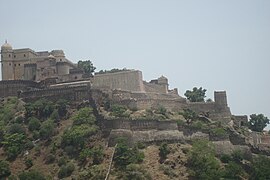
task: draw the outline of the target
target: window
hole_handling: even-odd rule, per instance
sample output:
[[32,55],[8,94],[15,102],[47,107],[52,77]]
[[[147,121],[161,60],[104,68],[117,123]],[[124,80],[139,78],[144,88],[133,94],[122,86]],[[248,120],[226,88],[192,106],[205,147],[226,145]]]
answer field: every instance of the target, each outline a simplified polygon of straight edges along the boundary
[[13,65],[16,67],[16,64]]
[[11,63],[9,63],[9,66],[11,66]]
[[20,66],[20,64],[17,65]]
[[59,60],[62,61],[62,59]]
[[16,55],[14,55],[14,58],[16,58]]
[[11,57],[10,53],[9,56],[10,57]]
[[25,53],[24,56],[25,57],[26,57]]

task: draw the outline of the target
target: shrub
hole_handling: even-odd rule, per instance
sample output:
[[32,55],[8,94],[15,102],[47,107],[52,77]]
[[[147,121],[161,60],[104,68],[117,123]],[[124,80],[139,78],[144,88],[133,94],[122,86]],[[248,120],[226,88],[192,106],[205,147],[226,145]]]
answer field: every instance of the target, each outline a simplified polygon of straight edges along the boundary
[[40,172],[36,170],[31,170],[27,172],[21,172],[18,176],[20,180],[46,180],[46,177]]
[[105,179],[106,175],[106,168],[104,166],[98,165],[94,165],[92,166],[88,169],[84,171],[79,174],[79,178],[77,179],[82,180],[92,180]]
[[55,155],[51,154],[47,154],[49,155],[46,155],[45,159],[45,163],[48,164],[50,164],[54,162],[55,160]]
[[232,161],[232,157],[230,155],[226,154],[222,154],[220,157],[221,162],[224,163],[230,163],[228,162]]
[[64,132],[63,136],[62,137],[62,145],[65,146],[69,146],[69,145],[73,146],[78,149],[79,148],[83,148],[85,144],[85,138],[87,138],[92,135],[93,135],[97,132],[98,128],[99,127],[92,125],[94,126],[89,127],[88,125],[82,124],[84,125],[74,126],[70,129]]
[[167,111],[167,110],[164,106],[160,105],[159,105],[156,111],[157,114],[161,114],[165,116]]
[[7,177],[11,174],[9,164],[7,161],[1,160],[0,161],[0,179],[5,179]]
[[25,140],[25,135],[16,133],[14,134],[8,134],[4,136],[4,139],[2,143],[4,147],[4,149],[8,159],[13,160],[17,157],[17,155],[21,153],[24,148]]
[[239,150],[235,150],[237,151],[234,151],[231,155],[234,162],[239,163],[244,159],[244,154]]
[[188,165],[190,169],[190,175],[198,179],[219,179],[221,176],[221,170],[220,165],[216,158],[215,157],[213,145],[208,141],[204,140],[198,140],[194,142],[191,150],[188,154]]
[[125,171],[120,173],[119,179],[125,179],[127,180],[132,179],[136,180],[134,179],[141,180],[148,180],[152,179],[151,177],[144,168],[137,164],[131,164],[127,165],[127,166]]
[[28,118],[28,127],[29,131],[33,131],[32,132],[36,130],[39,130],[41,125],[40,121],[36,118],[35,117],[32,117]]
[[270,160],[267,156],[263,156],[261,155],[253,159],[252,164],[251,180],[252,179],[257,179],[259,180],[270,179],[270,173],[269,169],[270,165]]
[[49,120],[44,122],[43,122],[40,129],[39,134],[41,139],[45,140],[50,138],[53,134],[54,130],[54,125],[53,121]]
[[58,173],[58,177],[61,178],[69,177],[73,172],[75,169],[75,168],[74,164],[70,162],[70,163],[67,164],[62,166],[61,167]]
[[33,162],[32,159],[28,159],[28,158],[24,160],[24,162],[26,166],[27,170],[28,169],[33,166]]
[[170,152],[170,150],[167,144],[168,143],[162,143],[160,147],[159,148],[160,163],[162,163],[167,157],[167,156]]
[[131,147],[131,149],[128,145],[127,139],[123,138],[120,138],[117,140],[118,142],[115,152],[114,158],[114,162],[116,167],[121,169],[125,169],[127,165],[131,164],[132,163],[139,163],[143,161],[144,157],[144,156],[143,152],[141,152],[135,147]]
[[25,134],[25,130],[21,124],[15,123],[11,125],[7,128],[9,129],[6,131],[10,134],[15,134],[16,133],[21,134]]
[[227,179],[243,179],[244,174],[245,176],[245,172],[244,170],[240,165],[236,163],[231,161],[231,162],[228,163],[225,167],[224,177]]
[[93,109],[88,107],[83,107],[85,108],[82,108],[72,117],[73,121],[73,125],[81,125],[83,124],[94,125],[96,121],[95,115],[94,117],[93,113]]
[[125,113],[127,110],[128,109],[124,106],[115,104],[111,106],[111,111],[113,116],[118,117],[128,117],[129,115]]
[[66,165],[66,159],[63,157],[61,157],[58,161],[58,166],[60,167],[64,165]]

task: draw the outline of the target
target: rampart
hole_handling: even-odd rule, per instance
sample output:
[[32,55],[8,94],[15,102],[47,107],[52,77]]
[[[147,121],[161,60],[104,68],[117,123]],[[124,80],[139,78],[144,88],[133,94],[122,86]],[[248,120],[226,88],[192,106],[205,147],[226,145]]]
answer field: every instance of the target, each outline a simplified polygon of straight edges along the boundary
[[15,96],[17,96],[20,91],[26,91],[32,88],[38,88],[40,87],[39,84],[33,81],[21,80],[3,80],[5,81],[0,81],[0,97]]
[[62,98],[64,99],[77,101],[80,100],[85,100],[89,99],[89,90],[90,90],[88,86],[76,86],[74,87],[65,87],[51,88],[35,90],[25,91],[27,92],[22,92],[20,95],[21,98],[25,99],[25,101],[35,100],[38,98],[43,98],[52,99],[56,100]]
[[123,71],[114,73],[98,74],[94,76],[93,85],[94,88],[98,88],[115,89],[119,89],[131,91],[145,91],[144,89],[142,77],[142,72],[137,70],[130,70],[126,71]]

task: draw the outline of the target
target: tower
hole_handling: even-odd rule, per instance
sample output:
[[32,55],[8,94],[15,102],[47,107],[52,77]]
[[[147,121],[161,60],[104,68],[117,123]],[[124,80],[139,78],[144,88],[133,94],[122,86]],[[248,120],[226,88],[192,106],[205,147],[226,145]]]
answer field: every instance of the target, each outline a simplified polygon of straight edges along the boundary
[[13,80],[14,78],[14,68],[12,60],[13,60],[13,50],[11,45],[5,41],[5,42],[1,47],[1,66],[2,76],[2,80]]

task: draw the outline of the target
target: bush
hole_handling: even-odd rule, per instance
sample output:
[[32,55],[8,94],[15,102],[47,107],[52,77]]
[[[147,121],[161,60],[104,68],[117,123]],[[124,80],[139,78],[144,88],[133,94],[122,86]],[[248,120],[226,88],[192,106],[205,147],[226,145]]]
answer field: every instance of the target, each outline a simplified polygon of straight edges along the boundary
[[54,131],[54,125],[53,121],[49,120],[44,122],[43,122],[40,129],[39,134],[41,139],[45,140],[48,139],[53,135]]
[[194,142],[191,150],[188,154],[188,166],[190,170],[190,175],[195,178],[200,179],[220,179],[221,175],[221,170],[220,165],[216,158],[215,157],[213,145],[208,141],[203,140],[199,140]]
[[28,159],[28,158],[24,160],[24,162],[26,166],[27,170],[28,169],[33,166],[33,162],[32,159]]
[[231,155],[234,162],[239,163],[244,159],[244,154],[239,150],[235,150],[237,151],[234,151]]
[[85,108],[82,108],[72,117],[73,121],[73,125],[81,125],[83,124],[94,125],[96,121],[95,115],[94,117],[93,113],[93,109],[88,107],[83,107]]
[[104,166],[98,165],[94,165],[92,166],[88,169],[84,171],[79,174],[79,178],[77,179],[82,180],[94,180],[105,179],[106,175],[106,168]]
[[46,177],[40,172],[36,170],[31,170],[27,172],[21,172],[18,176],[20,180],[46,180]]
[[48,164],[50,164],[54,162],[55,160],[55,155],[51,154],[47,154],[49,155],[46,155],[45,159],[45,163]]
[[255,179],[262,180],[270,179],[270,173],[269,169],[270,165],[270,160],[267,156],[263,156],[261,155],[253,159],[252,164],[252,166],[251,179]]
[[221,162],[224,163],[230,163],[228,162],[232,161],[232,157],[230,155],[226,154],[222,154],[220,157]]
[[0,179],[5,179],[7,177],[11,174],[9,164],[7,161],[1,160],[0,161]]
[[90,126],[84,124],[82,125],[74,126],[70,129],[64,132],[63,136],[62,137],[62,145],[65,146],[72,146],[78,149],[80,149],[84,148],[85,143],[85,139],[92,135],[93,135],[97,132],[98,128],[98,127],[93,125],[93,126],[90,127]]
[[115,104],[111,106],[111,111],[113,116],[118,117],[129,117],[129,115],[125,113],[127,110],[128,109],[124,106],[120,105],[117,105]]
[[16,133],[21,134],[25,134],[25,130],[21,124],[15,123],[11,125],[7,128],[9,129],[6,131],[10,134],[15,134]]
[[148,180],[152,179],[151,177],[144,168],[137,164],[130,164],[125,168],[127,169],[123,172],[121,172],[119,177],[117,178],[121,179],[130,180],[134,179],[139,180]]
[[65,158],[63,157],[61,157],[58,161],[58,166],[61,167],[62,166],[67,164],[65,163],[67,163]]
[[75,167],[73,163],[68,163],[68,164],[61,166],[61,167],[58,173],[58,177],[61,178],[69,177],[73,172],[75,169]]
[[167,156],[170,152],[170,150],[167,144],[168,143],[162,143],[160,147],[159,148],[160,163],[164,163],[163,162],[167,157]]
[[156,111],[157,114],[161,114],[165,116],[166,116],[167,109],[163,106],[160,105],[160,107],[159,105]]
[[32,132],[36,130],[39,130],[41,125],[40,121],[36,118],[35,117],[32,117],[28,118],[28,127],[29,131],[33,131]]
[[17,157],[17,155],[21,153],[24,148],[25,140],[26,139],[25,135],[16,133],[14,134],[8,134],[4,136],[4,139],[2,143],[4,147],[4,149],[8,159],[13,160]]
[[123,138],[120,138],[116,141],[118,141],[118,143],[115,151],[114,160],[115,165],[117,168],[124,169],[128,166],[127,165],[134,163],[138,163],[142,162],[144,158],[144,154],[137,149],[137,147],[131,147],[131,149],[128,145],[127,139]]
[[228,163],[225,167],[224,177],[227,179],[243,179],[243,176],[245,176],[245,172],[243,168],[238,164],[234,162],[232,162],[232,161]]

